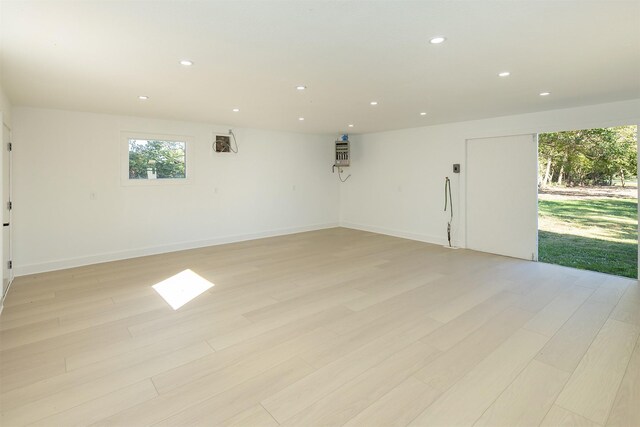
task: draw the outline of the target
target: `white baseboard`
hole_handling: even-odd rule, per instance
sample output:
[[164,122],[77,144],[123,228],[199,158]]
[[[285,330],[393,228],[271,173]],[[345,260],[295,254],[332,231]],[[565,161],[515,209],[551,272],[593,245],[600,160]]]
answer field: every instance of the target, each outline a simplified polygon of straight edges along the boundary
[[[387,235],[434,244],[441,245],[448,245],[448,241],[445,237],[428,235],[409,232],[368,225],[358,224],[342,221],[344,222],[340,222],[340,227],[353,229]],[[456,245],[457,241],[452,243]]]
[[339,223],[326,223],[306,226],[294,227],[247,234],[226,236],[199,241],[184,242],[159,246],[139,248],[129,250],[98,254],[75,258],[58,260],[41,263],[25,265],[15,265],[14,270],[16,277],[21,276],[101,263],[158,254],[218,245],[291,234],[319,230],[329,228],[339,227]]

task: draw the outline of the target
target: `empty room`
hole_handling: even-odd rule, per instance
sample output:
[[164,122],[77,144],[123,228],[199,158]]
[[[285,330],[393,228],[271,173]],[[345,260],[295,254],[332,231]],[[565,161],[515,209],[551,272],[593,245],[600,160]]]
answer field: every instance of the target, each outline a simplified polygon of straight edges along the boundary
[[[640,0],[556,1],[103,0],[0,0],[0,162],[2,213],[0,336],[0,426],[79,426],[381,426],[640,426],[640,287],[638,283],[638,126],[640,122]],[[581,261],[588,240],[590,259]]]

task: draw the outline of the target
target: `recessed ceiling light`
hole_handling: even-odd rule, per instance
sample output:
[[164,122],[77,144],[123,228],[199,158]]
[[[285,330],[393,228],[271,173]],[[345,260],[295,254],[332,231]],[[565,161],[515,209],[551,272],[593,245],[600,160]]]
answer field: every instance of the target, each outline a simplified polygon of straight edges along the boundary
[[232,111],[234,112],[238,112],[241,110],[238,108],[233,108]]
[[550,92],[542,92],[538,95],[542,96],[546,96],[550,95]]
[[298,120],[300,121],[304,121],[305,120],[304,117],[299,117]]
[[430,39],[430,41],[431,44],[439,44],[445,41],[446,39],[446,38],[441,36],[437,36]]
[[181,65],[186,66],[192,66],[193,64],[193,62],[189,60],[181,60],[180,63]]
[[371,100],[370,105],[374,106],[378,105],[378,102],[376,101],[372,101]]
[[506,71],[503,71],[498,74],[499,77],[506,77],[510,75],[510,72]]
[[428,114],[426,112],[422,112],[421,111],[420,116],[425,116]]
[[300,85],[296,86],[296,88],[297,90],[302,91],[306,89],[307,87],[303,85]]
[[354,124],[348,124],[349,129],[350,128],[353,128],[354,126]]
[[142,95],[137,98],[140,100],[148,100],[149,98],[148,96]]

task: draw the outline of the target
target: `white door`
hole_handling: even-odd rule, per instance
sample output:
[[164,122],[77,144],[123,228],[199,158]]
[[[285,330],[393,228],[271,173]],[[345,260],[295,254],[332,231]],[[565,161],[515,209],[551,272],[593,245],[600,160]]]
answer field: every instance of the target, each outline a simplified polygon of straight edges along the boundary
[[537,134],[521,135],[467,140],[466,211],[467,248],[502,255],[532,260],[537,260],[537,168]]
[[13,278],[13,271],[11,268],[11,211],[10,207],[11,195],[11,168],[10,129],[5,125],[3,125],[3,136],[2,134],[3,150],[2,155],[3,161],[2,174],[3,196],[2,205],[3,239],[3,272],[2,295],[3,297]]

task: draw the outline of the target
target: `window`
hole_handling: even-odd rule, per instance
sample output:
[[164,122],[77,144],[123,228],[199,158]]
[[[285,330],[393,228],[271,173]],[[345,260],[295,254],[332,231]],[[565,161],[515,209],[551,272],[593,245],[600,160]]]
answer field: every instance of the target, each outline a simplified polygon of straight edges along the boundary
[[188,147],[190,143],[190,138],[183,136],[122,133],[123,142],[122,151],[122,184],[127,185],[137,185],[179,183],[188,183],[190,174],[190,160]]
[[132,139],[128,139],[129,151],[129,179],[182,179],[186,178],[186,142],[182,141],[155,140],[145,139]]

